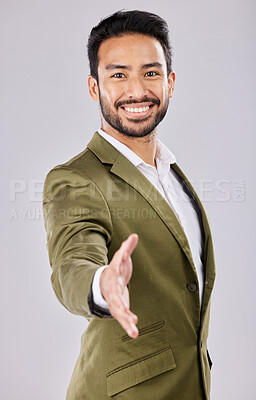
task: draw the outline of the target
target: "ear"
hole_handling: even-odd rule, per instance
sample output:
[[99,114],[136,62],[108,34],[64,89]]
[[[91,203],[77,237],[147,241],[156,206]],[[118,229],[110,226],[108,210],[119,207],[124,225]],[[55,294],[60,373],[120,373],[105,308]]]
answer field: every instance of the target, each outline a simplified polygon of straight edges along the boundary
[[99,101],[99,91],[98,84],[96,79],[90,75],[88,77],[88,85],[90,97],[91,97],[93,101]]
[[172,70],[169,75],[168,78],[168,95],[170,99],[173,96],[175,83],[176,76],[174,71]]

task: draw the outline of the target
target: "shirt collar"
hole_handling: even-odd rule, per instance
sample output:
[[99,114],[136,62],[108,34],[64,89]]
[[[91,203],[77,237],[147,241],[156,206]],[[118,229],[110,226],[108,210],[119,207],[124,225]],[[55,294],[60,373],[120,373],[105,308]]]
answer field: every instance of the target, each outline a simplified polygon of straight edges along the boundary
[[[100,128],[97,132],[111,144],[127,158],[137,167],[138,165],[143,164],[147,166],[148,164],[143,161],[140,157],[127,146],[112,136],[105,132]],[[157,168],[161,164],[168,165],[172,164],[176,162],[176,158],[174,154],[157,138],[156,147],[156,158]]]

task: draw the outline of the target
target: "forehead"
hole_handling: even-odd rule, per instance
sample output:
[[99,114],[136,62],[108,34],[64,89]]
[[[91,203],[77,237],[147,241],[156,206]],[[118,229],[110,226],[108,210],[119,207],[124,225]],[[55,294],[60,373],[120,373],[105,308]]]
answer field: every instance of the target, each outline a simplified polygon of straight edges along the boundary
[[109,64],[123,64],[135,66],[149,63],[158,62],[164,65],[166,64],[165,55],[162,46],[158,40],[150,36],[139,34],[126,34],[122,36],[107,39],[101,43],[98,53],[99,65],[98,64],[100,70]]

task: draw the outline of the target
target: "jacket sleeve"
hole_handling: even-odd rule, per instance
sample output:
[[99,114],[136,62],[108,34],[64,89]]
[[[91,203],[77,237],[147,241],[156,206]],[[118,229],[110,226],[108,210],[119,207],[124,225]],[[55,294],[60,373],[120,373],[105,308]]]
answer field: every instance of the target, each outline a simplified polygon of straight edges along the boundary
[[93,303],[92,286],[93,276],[98,268],[109,263],[108,256],[108,248],[112,235],[112,226],[110,210],[101,192],[92,180],[74,169],[65,166],[55,166],[47,175],[44,183],[43,194],[43,211],[45,227],[47,234],[47,245],[49,260],[52,270],[51,281],[55,294],[62,305],[74,314],[83,316],[88,319],[93,318],[111,317],[111,314],[97,306]]

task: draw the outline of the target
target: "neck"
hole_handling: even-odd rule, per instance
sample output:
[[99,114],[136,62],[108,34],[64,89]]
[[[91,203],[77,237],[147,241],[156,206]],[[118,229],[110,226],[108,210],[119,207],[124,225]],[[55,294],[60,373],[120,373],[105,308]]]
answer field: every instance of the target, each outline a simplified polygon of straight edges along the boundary
[[156,143],[157,133],[155,128],[151,133],[144,137],[132,137],[125,135],[110,127],[102,126],[105,124],[101,124],[101,129],[108,134],[127,146],[136,154],[146,163],[156,167],[155,155],[156,153]]

